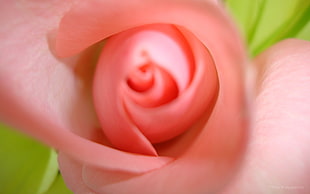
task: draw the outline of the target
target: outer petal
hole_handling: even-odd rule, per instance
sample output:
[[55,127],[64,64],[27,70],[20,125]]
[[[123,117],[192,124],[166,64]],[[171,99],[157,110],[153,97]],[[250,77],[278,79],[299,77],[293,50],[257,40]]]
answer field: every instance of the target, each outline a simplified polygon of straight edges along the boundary
[[133,155],[115,150],[97,143],[102,143],[103,136],[98,131],[98,126],[91,100],[91,81],[92,67],[86,66],[91,60],[91,55],[86,51],[75,57],[64,60],[60,60],[54,57],[49,49],[48,40],[49,32],[57,27],[58,23],[64,12],[70,8],[71,3],[56,0],[47,2],[13,1],[7,1],[1,5],[0,51],[0,119],[56,148],[60,149],[83,161],[100,166],[110,167],[114,169],[129,169],[134,172],[142,172],[159,167],[167,163],[171,159],[161,158],[153,158]]
[[204,1],[198,0],[170,0],[166,1],[162,0],[135,0],[118,2],[110,0],[100,0],[88,1],[78,0],[69,13],[67,13],[60,24],[56,44],[56,53],[60,56],[70,56],[79,52],[93,44],[118,32],[145,24],[156,23],[166,23],[179,25],[185,27],[196,35],[208,48],[221,47],[218,43],[218,37],[223,44],[231,45],[231,47],[221,48],[230,51],[231,55],[240,56],[242,48],[238,39],[232,37],[238,37],[233,25],[228,17],[224,12],[222,5],[209,0]]
[[250,193],[254,191],[257,193],[292,193],[305,194],[310,192],[309,182],[310,178],[310,148],[309,143],[310,135],[309,131],[310,127],[310,122],[309,118],[310,112],[310,42],[298,40],[286,40],[272,47],[256,58],[256,64],[259,71],[255,118],[250,140],[249,148],[244,167],[231,186],[227,189],[227,193]]
[[74,193],[79,194],[85,194],[85,193],[89,194],[93,194],[95,192],[90,189],[90,188],[86,186],[82,179],[81,173],[82,173],[81,167],[82,169],[82,164],[73,160],[67,155],[65,155],[61,153],[59,153],[58,158],[58,160],[61,165],[60,167],[63,168],[69,169],[71,173],[65,173],[62,175],[65,180],[66,178],[66,184]]

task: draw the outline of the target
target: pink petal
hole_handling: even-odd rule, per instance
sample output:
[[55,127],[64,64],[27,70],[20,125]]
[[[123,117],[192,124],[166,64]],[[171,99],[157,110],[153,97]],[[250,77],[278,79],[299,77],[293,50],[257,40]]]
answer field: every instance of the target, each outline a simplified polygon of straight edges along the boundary
[[82,194],[89,193],[89,194],[94,193],[83,181],[82,176],[82,164],[78,162],[75,161],[67,155],[60,152],[58,155],[58,160],[61,166],[60,167],[60,168],[64,168],[70,170],[71,173],[63,173],[63,178],[67,180],[66,183],[66,184],[74,193],[78,194]]
[[[144,172],[161,166],[172,160],[170,158],[138,156],[113,149],[98,143],[102,143],[102,133],[98,129],[98,122],[92,105],[91,92],[91,81],[87,78],[92,76],[92,68],[86,66],[91,60],[93,48],[79,55],[65,60],[60,60],[54,57],[49,49],[48,40],[49,32],[55,28],[64,12],[70,7],[71,3],[59,1],[45,3],[29,2],[18,3],[14,1],[9,1],[1,5],[1,21],[0,92],[0,119],[5,122],[54,147],[72,155],[82,161],[98,166],[115,169],[126,169],[132,172]],[[83,67],[87,67],[88,71],[84,71]],[[17,18],[15,13],[20,14]]]
[[310,150],[309,143],[310,135],[309,131],[310,127],[310,62],[310,42],[299,40],[286,40],[272,47],[256,58],[255,61],[259,72],[257,86],[256,110],[254,119],[254,123],[249,142],[249,148],[245,163],[240,173],[235,179],[234,183],[227,189],[227,193],[250,193],[255,190],[258,193],[290,193],[303,194],[310,193],[309,183],[310,177]]
[[235,28],[229,20],[223,9],[216,8],[223,6],[209,1],[203,2],[199,0],[170,0],[166,1],[162,0],[142,0],[123,1],[120,3],[110,0],[100,0],[88,1],[78,0],[71,9],[65,16],[60,24],[57,38],[56,51],[59,56],[68,56],[73,55],[83,50],[91,45],[112,35],[131,28],[147,24],[158,23],[164,23],[175,24],[187,28],[199,38],[203,43],[209,47],[216,47],[217,42],[217,38],[221,38],[221,42],[226,42],[232,45],[232,49],[228,47],[224,50],[230,50],[231,54],[239,55],[241,47],[230,37],[238,36],[235,31],[226,32],[228,28]]

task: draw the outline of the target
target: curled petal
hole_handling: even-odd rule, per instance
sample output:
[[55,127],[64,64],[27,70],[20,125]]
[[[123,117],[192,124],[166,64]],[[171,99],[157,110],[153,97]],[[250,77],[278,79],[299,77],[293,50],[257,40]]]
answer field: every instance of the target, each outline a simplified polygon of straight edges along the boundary
[[[157,154],[151,144],[168,140],[182,133],[192,125],[206,112],[207,108],[212,109],[212,105],[217,95],[217,75],[213,61],[206,48],[192,35],[183,29],[181,33],[176,27],[167,25],[149,25],[124,32],[109,39],[106,44],[98,64],[94,82],[94,95],[95,103],[98,114],[103,130],[112,144],[121,149],[128,151],[146,154]],[[151,88],[144,92],[133,91],[127,87],[122,85],[127,84],[126,78],[130,73],[131,69],[136,69],[145,68],[145,65],[153,66],[152,70],[153,84]]]
[[[215,47],[220,47],[217,40],[221,40],[221,42],[227,46],[223,50],[230,51],[230,55],[235,55],[241,57],[243,53],[241,44],[236,42],[237,39],[231,37],[238,37],[238,33],[234,30],[227,30],[235,28],[226,13],[221,4],[214,1],[206,1],[194,0],[190,1],[186,0],[170,0],[166,1],[160,0],[145,0],[125,1],[120,4],[109,0],[108,1],[96,0],[88,2],[89,1],[78,0],[67,14],[66,14],[60,23],[55,50],[58,56],[71,56],[83,50],[91,45],[112,35],[125,30],[139,26],[156,23],[163,23],[174,24],[185,27],[198,37],[199,40],[211,50]],[[144,13],[148,13],[146,18]]]
[[[187,36],[187,41],[190,45],[191,51],[193,56],[193,60],[195,64],[195,72],[193,76],[193,79],[186,89],[172,102],[157,109],[148,109],[144,107],[135,106],[135,104],[129,100],[125,101],[132,119],[148,138],[154,143],[155,143],[170,139],[176,135],[174,134],[179,134],[187,129],[210,108],[210,111],[213,107],[212,103],[213,103],[217,96],[218,85],[217,74],[213,60],[208,51],[194,36],[183,30],[183,34]],[[184,118],[181,121],[180,118]]]

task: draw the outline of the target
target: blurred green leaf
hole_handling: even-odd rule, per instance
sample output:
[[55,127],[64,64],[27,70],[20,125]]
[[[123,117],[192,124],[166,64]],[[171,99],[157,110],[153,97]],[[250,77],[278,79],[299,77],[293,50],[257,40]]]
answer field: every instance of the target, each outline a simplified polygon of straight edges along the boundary
[[253,36],[255,32],[263,11],[265,4],[265,0],[251,0],[253,1],[245,0],[227,0],[226,3],[233,16],[236,20],[239,27],[247,42],[248,44],[253,38]]
[[297,34],[296,38],[302,39],[310,41],[310,18],[306,26]]
[[1,124],[0,125],[0,193],[7,194],[38,194],[46,192],[52,184],[58,172],[57,155],[52,149],[42,145],[36,141],[18,133]]
[[270,46],[281,40],[288,38],[295,38],[293,37],[302,38],[308,40],[310,36],[306,33],[310,31],[303,32],[305,27],[307,27],[310,20],[310,1],[300,0],[289,1],[275,0],[255,0],[251,1],[241,0],[227,0],[226,3],[229,9],[232,13],[245,37],[251,54],[255,56]]
[[65,184],[61,175],[62,174],[58,174],[58,175],[53,184],[47,192],[43,194],[73,194],[73,192],[68,189]]

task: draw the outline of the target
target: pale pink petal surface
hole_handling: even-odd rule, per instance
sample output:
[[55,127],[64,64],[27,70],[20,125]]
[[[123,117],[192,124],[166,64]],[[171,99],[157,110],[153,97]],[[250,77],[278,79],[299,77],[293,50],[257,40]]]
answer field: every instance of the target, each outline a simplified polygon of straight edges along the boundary
[[[118,151],[97,143],[104,141],[102,133],[98,128],[99,124],[96,118],[91,97],[91,81],[87,78],[92,74],[91,61],[92,55],[87,51],[78,56],[63,60],[59,59],[52,55],[48,44],[50,33],[56,28],[61,17],[71,6],[70,2],[57,1],[41,3],[26,1],[8,1],[1,5],[1,39],[0,88],[0,119],[16,127],[54,147],[72,155],[80,160],[100,166],[109,167],[113,169],[129,169],[133,172],[147,171],[161,166],[172,160],[164,157],[153,157],[139,156]],[[14,13],[18,13],[20,17],[16,17]],[[21,50],[17,56],[16,50]]]
[[310,178],[310,148],[309,143],[310,135],[309,131],[310,127],[310,42],[301,40],[286,40],[272,47],[259,56],[255,60],[255,64],[258,69],[257,96],[255,102],[254,125],[250,134],[248,151],[244,165],[232,185],[228,188],[226,193],[279,193],[284,194],[289,193],[302,194],[306,194],[310,192],[309,182]]

